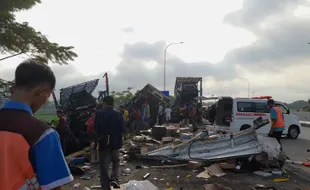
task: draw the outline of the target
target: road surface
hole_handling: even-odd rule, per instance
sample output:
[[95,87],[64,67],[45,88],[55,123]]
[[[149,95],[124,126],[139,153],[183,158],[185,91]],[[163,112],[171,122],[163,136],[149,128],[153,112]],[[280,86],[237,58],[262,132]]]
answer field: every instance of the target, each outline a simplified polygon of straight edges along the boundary
[[[288,138],[282,139],[283,149],[287,155],[291,160],[304,161],[310,161],[310,152],[307,152],[307,149],[310,149],[310,128],[308,127],[303,127],[302,130],[302,132],[298,138],[299,139],[286,139]],[[301,167],[305,170],[310,173],[310,168]]]
[[299,120],[304,121],[310,121],[310,112],[291,112],[299,118]]

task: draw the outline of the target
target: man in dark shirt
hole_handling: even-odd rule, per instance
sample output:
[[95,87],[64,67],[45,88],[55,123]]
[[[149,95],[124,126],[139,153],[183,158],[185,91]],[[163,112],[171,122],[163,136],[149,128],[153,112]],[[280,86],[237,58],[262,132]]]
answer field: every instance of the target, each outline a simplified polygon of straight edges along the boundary
[[59,119],[58,121],[58,125],[57,125],[56,129],[59,134],[63,150],[64,154],[66,154],[66,142],[65,144],[67,137],[68,139],[69,133],[69,128],[67,124],[67,120],[65,115],[63,111],[64,110],[58,109],[60,110],[57,110],[56,114]]
[[[95,129],[99,138],[99,149],[100,171],[100,180],[102,188],[106,190],[111,190],[111,184],[115,188],[120,188],[119,179],[119,168],[120,164],[119,153],[119,149],[122,147],[123,141],[124,121],[123,116],[120,112],[113,110],[114,99],[110,96],[106,96],[103,100],[103,108],[96,112],[95,121]],[[110,161],[112,162],[112,173],[110,178],[108,173]]]

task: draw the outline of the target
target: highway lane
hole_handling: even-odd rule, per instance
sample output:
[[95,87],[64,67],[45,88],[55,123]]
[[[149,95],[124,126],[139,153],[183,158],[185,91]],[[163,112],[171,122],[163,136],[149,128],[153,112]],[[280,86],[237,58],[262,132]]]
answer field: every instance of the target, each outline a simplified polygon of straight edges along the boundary
[[[304,161],[310,161],[310,152],[307,152],[307,149],[310,149],[310,128],[308,127],[304,127],[302,128],[302,132],[300,135],[297,139],[290,139],[286,138],[282,139],[283,150],[284,150],[287,155],[291,160]],[[301,167],[301,168],[310,173],[310,168]]]
[[291,112],[299,118],[299,120],[304,121],[310,121],[310,112]]

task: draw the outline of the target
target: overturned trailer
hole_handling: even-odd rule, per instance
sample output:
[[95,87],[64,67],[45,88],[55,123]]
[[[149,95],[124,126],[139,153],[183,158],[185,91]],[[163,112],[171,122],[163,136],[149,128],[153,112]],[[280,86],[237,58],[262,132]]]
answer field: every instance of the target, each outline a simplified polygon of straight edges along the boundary
[[161,92],[153,86],[150,84],[148,84],[137,93],[135,95],[128,103],[126,106],[129,109],[133,108],[137,108],[139,109],[141,108],[143,103],[147,102],[149,104],[150,108],[150,114],[151,116],[150,121],[150,125],[154,125],[156,123],[158,108],[160,102],[166,104],[170,103],[169,102],[169,97],[166,96]]
[[179,112],[179,108],[184,107],[184,105],[196,101],[195,98],[199,96],[202,96],[202,77],[177,77],[175,82],[174,93],[175,100],[173,105],[172,108],[173,111],[171,115],[171,122],[175,122],[173,123],[179,122],[179,118],[178,114]]
[[93,92],[98,85],[99,79],[95,79],[90,81],[89,81],[64,88],[60,89],[60,97],[59,106],[65,113],[67,117],[68,121],[68,125],[71,131],[70,135],[69,135],[65,141],[64,147],[64,151],[66,155],[72,152],[78,151],[87,145],[88,143],[85,123],[90,116],[90,111],[96,108],[97,105],[96,98],[92,96]]

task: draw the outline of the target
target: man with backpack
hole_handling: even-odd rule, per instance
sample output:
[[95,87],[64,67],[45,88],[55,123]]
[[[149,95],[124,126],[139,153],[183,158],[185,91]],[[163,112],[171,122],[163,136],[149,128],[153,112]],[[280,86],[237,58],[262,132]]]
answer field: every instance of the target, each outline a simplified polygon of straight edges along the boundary
[[2,143],[0,145],[0,179],[1,189],[30,189],[34,190],[38,189],[53,189],[60,190],[62,185],[72,182],[73,178],[64,157],[58,133],[50,126],[46,123],[34,117],[33,114],[39,110],[41,106],[47,102],[55,86],[56,80],[52,71],[47,65],[38,63],[33,58],[22,63],[16,68],[15,75],[15,83],[12,94],[11,99],[5,103],[3,107],[0,111],[0,138]]

